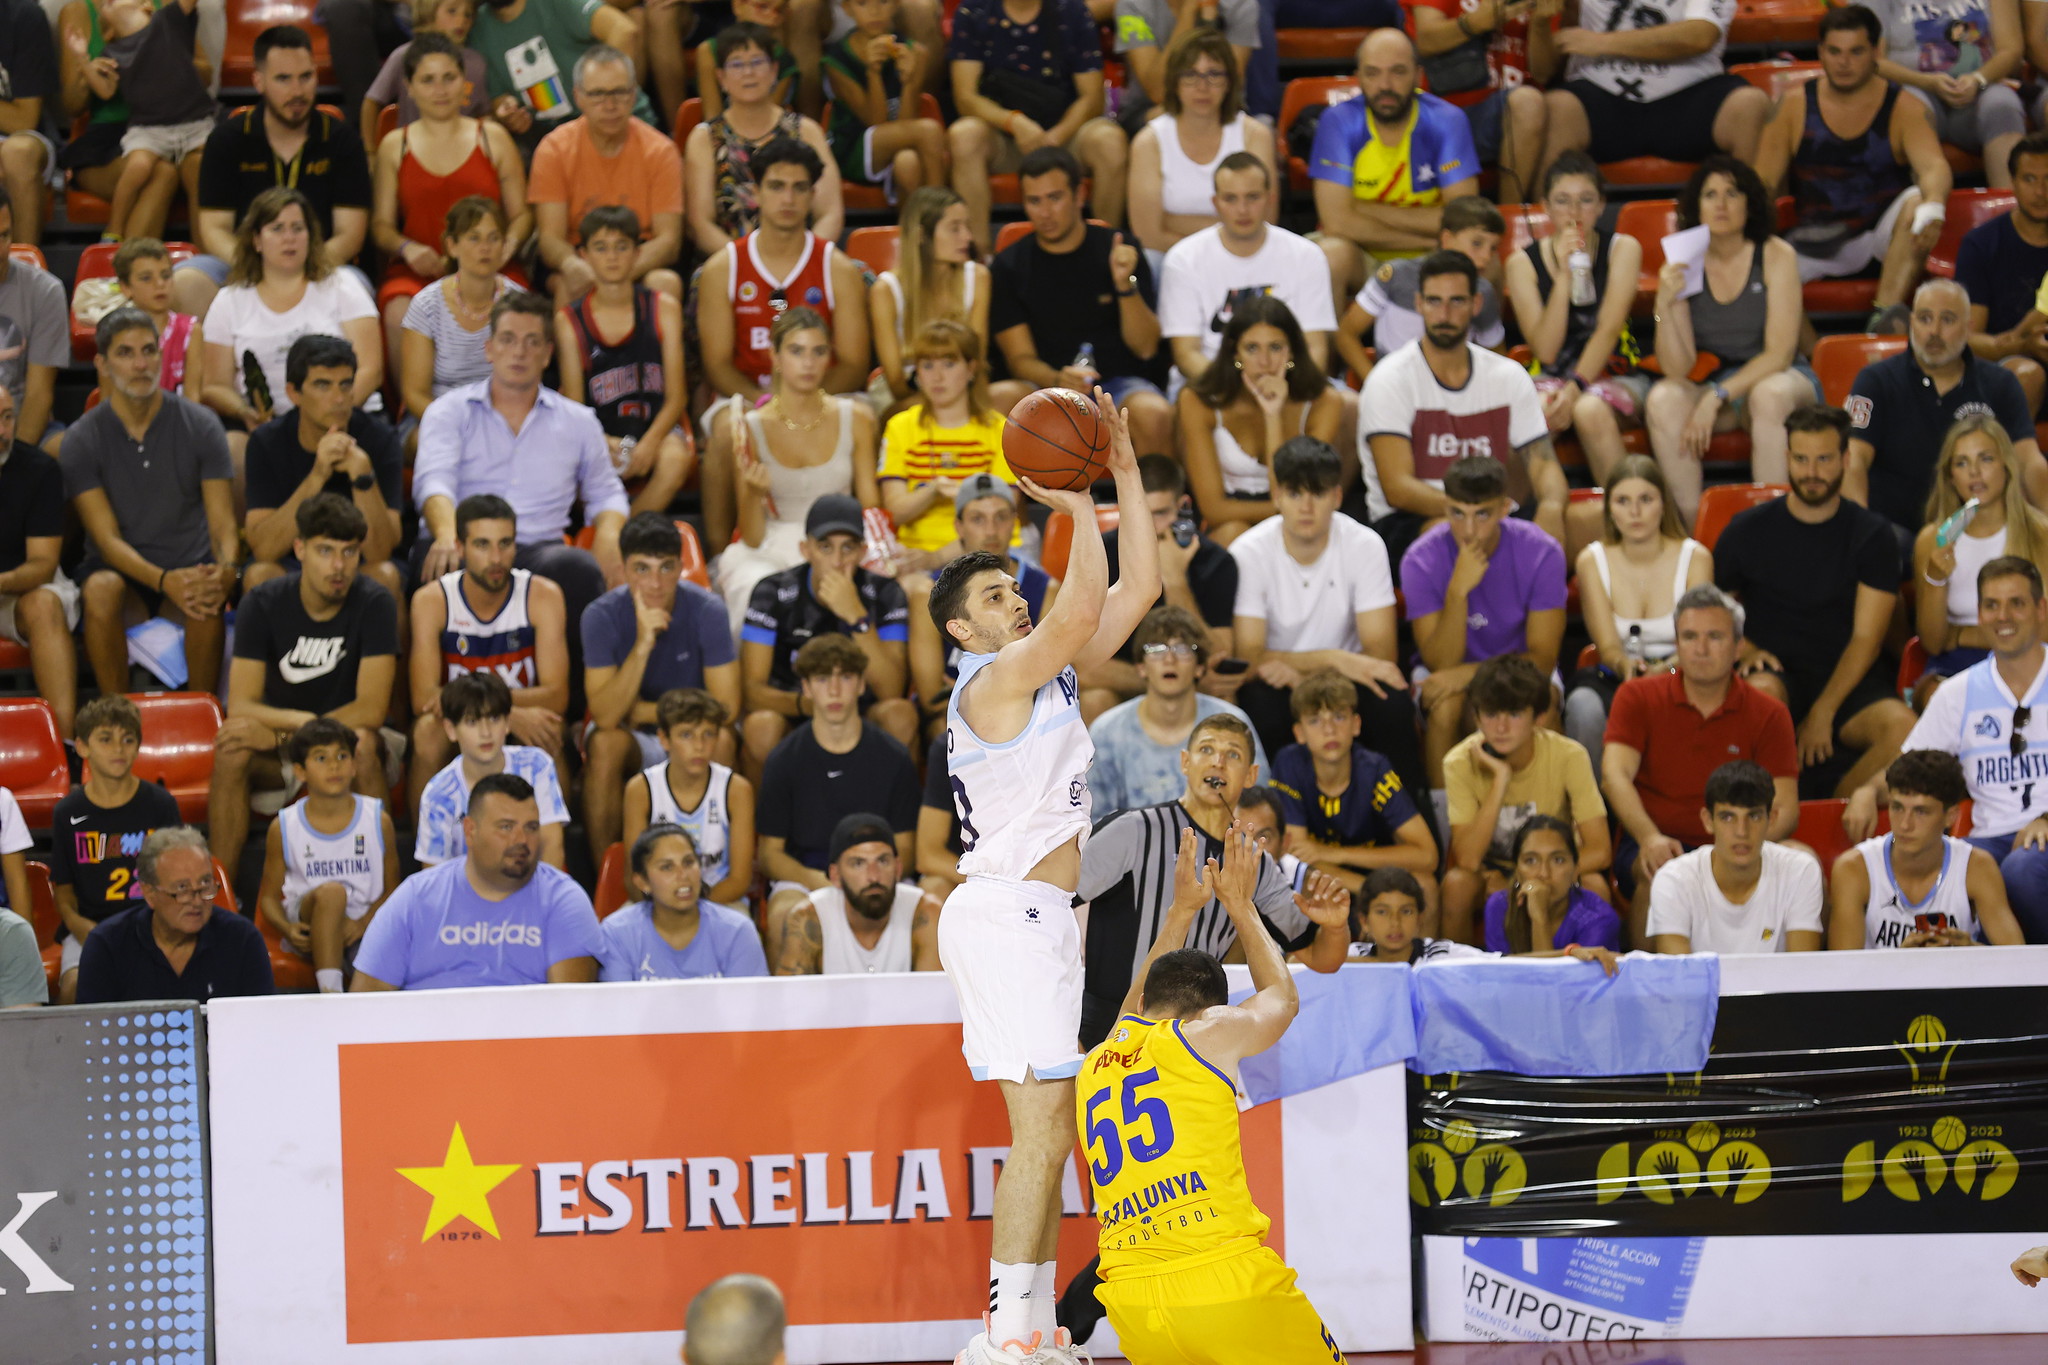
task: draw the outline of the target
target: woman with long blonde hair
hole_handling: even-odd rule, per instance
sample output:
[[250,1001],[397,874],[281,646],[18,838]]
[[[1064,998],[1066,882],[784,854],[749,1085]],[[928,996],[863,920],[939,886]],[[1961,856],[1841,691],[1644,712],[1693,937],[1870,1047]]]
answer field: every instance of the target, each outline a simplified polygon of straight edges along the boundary
[[[2007,554],[2028,559],[2048,574],[2048,518],[2027,503],[2017,453],[2004,428],[1989,413],[1963,417],[1951,426],[1945,438],[1925,510],[1925,522],[1914,541],[1915,621],[1919,637],[1932,660],[1923,680],[1951,677],[1987,655],[1991,637],[1978,623],[1978,572],[1986,562]],[[1978,505],[1969,517],[1942,536],[1942,529],[1973,498]]]
[[1583,620],[1600,656],[1599,665],[1576,672],[1566,695],[1564,731],[1586,748],[1598,772],[1608,710],[1621,682],[1665,667],[1676,651],[1675,605],[1688,589],[1714,581],[1711,551],[1687,535],[1659,462],[1645,455],[1627,455],[1614,464],[1605,486],[1601,538],[1581,549],[1576,562]]
[[973,330],[987,353],[990,288],[989,268],[977,260],[966,204],[957,193],[944,187],[923,186],[908,196],[902,209],[897,265],[881,274],[869,292],[869,305],[876,360],[893,402],[907,398],[912,390],[912,370],[906,358],[906,338],[915,337],[926,322],[943,317],[963,322]]

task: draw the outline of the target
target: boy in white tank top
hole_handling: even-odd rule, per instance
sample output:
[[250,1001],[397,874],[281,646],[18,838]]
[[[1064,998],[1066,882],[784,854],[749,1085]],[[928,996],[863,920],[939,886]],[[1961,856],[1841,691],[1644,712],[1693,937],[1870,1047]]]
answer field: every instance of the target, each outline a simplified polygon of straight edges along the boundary
[[2000,869],[1991,855],[1950,834],[1968,792],[1961,764],[1953,754],[1934,750],[1911,750],[1897,758],[1885,772],[1892,831],[1861,842],[1837,858],[1831,884],[1832,907],[1828,945],[1831,950],[1968,946],[1976,943],[2021,944],[2024,936],[2009,906]]
[[293,951],[311,958],[321,993],[343,992],[343,969],[375,913],[399,882],[399,857],[393,824],[381,801],[352,793],[356,763],[354,730],[341,722],[321,716],[294,733],[285,756],[301,772],[306,796],[280,812],[267,833],[264,871],[258,899],[259,910]]
[[747,779],[712,758],[731,718],[722,702],[703,689],[677,688],[664,693],[656,702],[656,737],[667,757],[628,780],[623,799],[623,844],[627,849],[650,823],[672,823],[690,831],[701,863],[704,899],[721,904],[736,904],[748,894],[754,873],[754,789]]
[[811,892],[807,900],[792,909],[772,971],[776,975],[846,975],[941,970],[938,936],[941,903],[914,883],[901,881],[903,870],[890,825],[878,816],[856,812],[840,819],[828,845],[830,885]]
[[[1118,583],[1110,588],[1101,536],[1088,492],[1052,491],[1024,477],[1024,492],[1074,521],[1073,541],[1061,594],[1036,624],[999,555],[967,554],[941,570],[928,602],[934,624],[964,650],[947,713],[948,776],[961,826],[960,886],[949,899],[939,927],[940,951],[963,1015],[963,1053],[975,1078],[999,1081],[1010,1120],[1011,1146],[994,1201],[988,1330],[973,1337],[955,1362],[1072,1362],[1071,1339],[1056,1324],[1056,1252],[1064,1165],[1072,1148],[1082,981],[1079,927],[1071,907],[1091,812],[1085,775],[1093,750],[1079,712],[1076,667],[1090,668],[1114,656],[1160,593],[1156,542],[1149,534],[1126,538]],[[1151,525],[1125,417],[1099,387],[1092,407],[1109,434],[1108,460],[1125,525]],[[1087,399],[1052,389],[1085,427]]]

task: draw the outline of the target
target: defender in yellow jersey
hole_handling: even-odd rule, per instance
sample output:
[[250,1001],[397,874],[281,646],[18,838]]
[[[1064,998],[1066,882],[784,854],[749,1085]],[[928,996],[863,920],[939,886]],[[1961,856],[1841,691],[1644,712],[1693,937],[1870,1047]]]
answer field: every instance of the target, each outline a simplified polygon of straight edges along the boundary
[[[1299,997],[1281,951],[1264,927],[1252,900],[1261,854],[1246,825],[1239,821],[1227,832],[1222,869],[1212,860],[1198,874],[1193,830],[1183,831],[1172,905],[1108,1038],[1085,1059],[1077,1084],[1077,1121],[1100,1212],[1100,1300],[1132,1365],[1328,1365],[1344,1358],[1289,1269],[1263,1242],[1271,1222],[1251,1199],[1245,1174],[1238,1119],[1238,1064],[1278,1041],[1298,1011]],[[1182,948],[1195,916],[1215,896],[1236,924],[1257,991],[1241,1006],[1229,1007],[1222,964],[1206,953]]]

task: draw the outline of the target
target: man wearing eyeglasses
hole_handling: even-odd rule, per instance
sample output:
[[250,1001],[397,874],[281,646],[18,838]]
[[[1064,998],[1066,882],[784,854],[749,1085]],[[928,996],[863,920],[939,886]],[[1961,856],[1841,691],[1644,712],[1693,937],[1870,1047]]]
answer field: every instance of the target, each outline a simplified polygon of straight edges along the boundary
[[574,99],[581,116],[548,132],[534,153],[527,195],[534,211],[538,251],[551,275],[556,305],[565,307],[590,293],[597,281],[588,262],[575,250],[581,243],[580,224],[587,211],[604,205],[630,208],[643,228],[631,278],[681,299],[682,283],[674,267],[683,243],[682,160],[674,141],[634,116],[638,87],[633,61],[625,53],[601,43],[588,48],[575,63]]
[[[1107,811],[1153,805],[1177,799],[1188,785],[1181,767],[1182,751],[1197,724],[1221,712],[1251,725],[1245,713],[1232,703],[1197,691],[1209,658],[1207,631],[1198,617],[1181,607],[1154,607],[1134,633],[1138,673],[1144,684],[1144,693],[1105,712],[1089,726],[1096,753],[1087,780],[1098,809]],[[1270,772],[1265,751],[1254,733],[1252,758],[1258,772]]]
[[136,876],[145,903],[116,913],[96,927],[83,946],[78,974],[77,1004],[190,999],[201,1004],[218,997],[271,994],[275,990],[267,947],[253,921],[215,904],[221,893],[205,836],[193,827],[180,825],[154,831],[145,839],[136,862]]
[[[1992,637],[1991,655],[1943,684],[1903,744],[1904,751],[1939,750],[1960,759],[1972,805],[1970,842],[1998,861],[2011,907],[2029,944],[2048,942],[2048,671],[2043,636],[2048,620],[2041,573],[2029,559],[2004,555],[1987,563],[1978,575],[1979,620]],[[1849,797],[1843,826],[1852,839],[1863,840],[1874,834],[1877,810],[1890,796],[1882,771]]]

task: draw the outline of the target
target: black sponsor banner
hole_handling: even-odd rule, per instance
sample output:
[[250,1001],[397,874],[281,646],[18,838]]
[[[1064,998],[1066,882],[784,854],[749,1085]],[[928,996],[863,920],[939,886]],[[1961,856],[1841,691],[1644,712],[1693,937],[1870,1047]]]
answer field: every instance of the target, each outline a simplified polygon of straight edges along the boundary
[[1506,1236],[1824,1234],[2037,1231],[2048,1224],[2048,987],[1729,996],[1722,999],[1708,1066],[1700,1073],[1586,1080],[1485,1073],[1410,1077],[1409,1187],[1418,1234]]
[[0,1310],[0,1360],[55,1365],[148,1360],[161,1365],[200,1365],[211,1358],[204,1150],[203,1025],[199,1010],[188,1002],[0,1011]]

